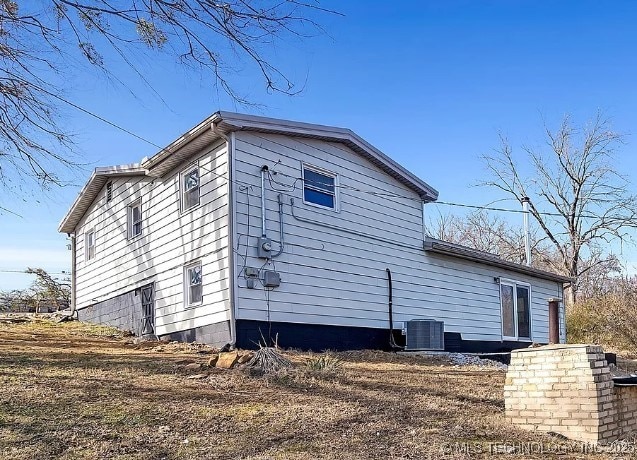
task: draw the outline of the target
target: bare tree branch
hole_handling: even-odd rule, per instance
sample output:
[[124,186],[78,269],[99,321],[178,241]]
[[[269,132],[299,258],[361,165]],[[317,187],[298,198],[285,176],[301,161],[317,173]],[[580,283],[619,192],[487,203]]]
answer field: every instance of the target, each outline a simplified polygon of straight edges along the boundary
[[43,187],[64,184],[61,172],[79,165],[73,154],[73,140],[61,120],[60,102],[65,100],[58,83],[71,73],[69,63],[74,62],[114,78],[112,58],[118,57],[131,68],[140,80],[148,85],[148,70],[137,64],[140,53],[164,53],[210,77],[213,85],[221,88],[238,103],[248,104],[252,103],[238,91],[235,81],[239,72],[254,71],[268,91],[294,95],[301,90],[274,61],[273,46],[279,43],[310,37],[323,32],[317,18],[335,12],[321,7],[315,0],[226,0],[221,2],[209,0],[45,0],[39,2],[19,2],[15,0],[0,0],[0,183],[13,190],[21,190],[23,180],[33,180]]
[[574,127],[569,117],[565,117],[558,129],[553,131],[545,126],[547,151],[524,148],[528,164],[532,164],[532,170],[526,177],[522,177],[523,168],[514,159],[511,146],[504,137],[500,136],[502,145],[495,155],[483,157],[487,167],[494,179],[482,183],[498,189],[519,200],[525,195],[531,198],[530,211],[539,227],[546,236],[560,256],[560,272],[575,279],[571,292],[573,301],[582,282],[582,278],[602,266],[608,268],[617,267],[616,258],[608,255],[607,244],[618,240],[623,242],[627,238],[629,230],[637,227],[637,197],[628,190],[628,181],[614,167],[615,154],[624,141],[623,135],[612,130],[608,119],[599,111],[591,122],[581,129]]

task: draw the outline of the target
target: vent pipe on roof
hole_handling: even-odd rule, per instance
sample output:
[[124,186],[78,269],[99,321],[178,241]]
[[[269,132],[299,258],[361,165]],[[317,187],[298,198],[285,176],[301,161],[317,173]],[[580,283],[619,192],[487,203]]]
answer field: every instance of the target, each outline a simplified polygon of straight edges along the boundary
[[523,207],[523,221],[524,233],[525,253],[526,265],[531,267],[531,248],[530,241],[529,218],[528,220],[529,212],[529,205],[530,201],[529,197],[526,196],[521,198],[521,202]]

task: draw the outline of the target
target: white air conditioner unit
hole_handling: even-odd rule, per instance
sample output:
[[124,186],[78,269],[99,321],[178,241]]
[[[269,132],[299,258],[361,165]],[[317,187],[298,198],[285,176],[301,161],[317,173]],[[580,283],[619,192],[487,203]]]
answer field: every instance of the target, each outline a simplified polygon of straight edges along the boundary
[[444,322],[440,321],[415,319],[406,322],[406,351],[433,350],[444,351]]

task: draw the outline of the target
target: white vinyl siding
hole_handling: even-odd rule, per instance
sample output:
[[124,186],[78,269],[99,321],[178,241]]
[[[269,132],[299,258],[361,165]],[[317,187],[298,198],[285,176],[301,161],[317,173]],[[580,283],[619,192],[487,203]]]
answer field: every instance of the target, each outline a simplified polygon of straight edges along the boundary
[[[80,309],[97,302],[111,298],[155,281],[155,317],[157,334],[161,335],[229,320],[230,301],[229,285],[228,184],[224,178],[228,173],[228,157],[225,143],[221,141],[202,150],[193,160],[198,160],[200,175],[200,206],[183,215],[180,211],[180,169],[160,178],[141,177],[117,178],[112,179],[112,200],[107,207],[101,205],[106,202],[106,190],[98,197],[77,227],[77,234],[94,227],[100,233],[100,263],[87,266],[83,257],[77,259],[77,304]],[[191,308],[184,309],[184,266],[194,260],[200,260],[204,276],[201,289],[204,302]],[[128,241],[128,208],[138,200],[142,201],[143,229],[141,236]],[[80,238],[76,250],[78,255],[83,254],[84,248]]]
[[[380,328],[388,328],[388,292],[386,268],[392,270],[394,319],[397,324],[412,319],[435,319],[445,321],[445,331],[461,333],[464,340],[502,341],[500,291],[496,277],[507,277],[532,285],[533,340],[548,342],[548,298],[562,295],[559,284],[452,257],[427,253],[423,250],[422,231],[422,206],[417,194],[342,144],[262,133],[236,132],[235,177],[240,188],[236,195],[236,238],[234,243],[242,257],[236,257],[237,274],[246,266],[259,269],[266,261],[256,257],[256,240],[260,235],[260,168],[267,164],[277,183],[266,183],[267,233],[275,241],[280,240],[277,196],[281,193],[284,206],[284,252],[268,267],[281,273],[281,286],[269,291],[269,314],[272,321]],[[338,174],[339,214],[303,202],[303,187],[293,185],[302,181],[304,163]],[[268,317],[268,305],[262,288],[248,289],[246,279],[240,276],[237,280],[238,292],[237,318],[266,321]]]

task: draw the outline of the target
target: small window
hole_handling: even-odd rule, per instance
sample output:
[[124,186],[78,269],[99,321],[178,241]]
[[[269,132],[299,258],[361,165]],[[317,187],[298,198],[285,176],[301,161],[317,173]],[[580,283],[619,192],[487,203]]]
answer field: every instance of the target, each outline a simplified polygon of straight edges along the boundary
[[531,320],[530,285],[523,283],[518,283],[514,281],[501,280],[500,285],[501,308],[502,328],[502,335],[504,339],[513,340],[531,340],[532,335],[531,324]]
[[185,268],[185,302],[187,306],[197,305],[202,303],[203,299],[202,276],[202,267],[201,262],[198,262]]
[[141,201],[137,201],[129,206],[128,210],[128,214],[129,238],[134,238],[142,234],[142,212]]
[[196,166],[187,170],[181,174],[181,208],[183,212],[199,205],[200,203],[200,183],[199,168]]
[[315,205],[333,210],[337,210],[337,197],[336,193],[337,181],[337,176],[336,174],[303,165],[303,199],[305,203]]
[[85,252],[87,261],[91,260],[95,258],[95,232],[92,230],[85,233],[85,247],[86,245]]
[[106,185],[106,201],[109,202],[112,200],[112,182],[108,181]]

